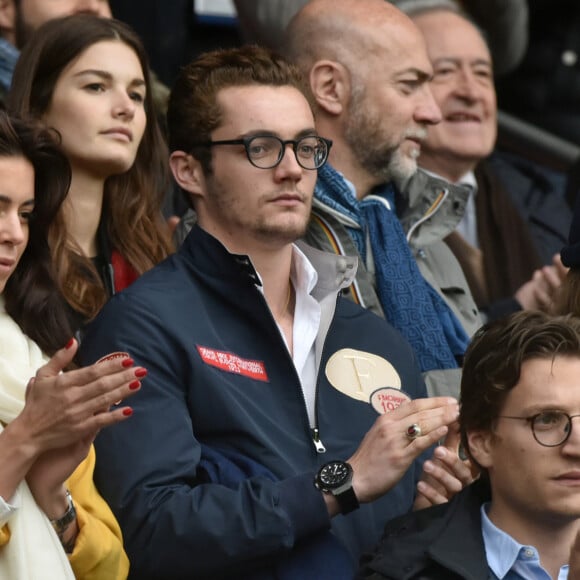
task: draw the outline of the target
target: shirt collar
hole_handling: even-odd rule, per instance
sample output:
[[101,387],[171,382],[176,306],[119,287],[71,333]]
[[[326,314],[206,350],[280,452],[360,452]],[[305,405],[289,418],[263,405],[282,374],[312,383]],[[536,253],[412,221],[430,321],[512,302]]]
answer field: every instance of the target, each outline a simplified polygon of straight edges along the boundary
[[477,182],[473,171],[470,171],[459,179],[456,184],[458,185],[468,186],[474,197],[477,192]]
[[292,250],[293,248],[291,271],[291,278],[297,292],[303,292],[306,294],[310,294],[316,285],[318,278],[318,273],[304,253],[293,243]]
[[[295,291],[307,294],[310,294],[316,285],[318,278],[318,273],[309,260],[296,244],[292,244],[291,270],[290,275]],[[259,272],[255,271],[259,281],[256,285],[263,293],[263,282]]]
[[487,514],[489,503],[484,503],[481,507],[481,513],[482,531],[487,561],[489,566],[495,575],[500,579],[504,578],[516,561],[519,553],[523,546],[518,543],[509,535],[492,523]]
[[[533,571],[542,569],[538,553],[534,546],[520,544],[508,534],[493,524],[487,514],[490,503],[486,502],[480,507],[482,527],[482,533],[488,566],[499,580],[513,577],[508,575],[513,569],[517,577],[538,577]],[[565,579],[568,575],[569,565],[567,564],[561,567],[558,578]],[[529,574],[532,569],[532,575]]]

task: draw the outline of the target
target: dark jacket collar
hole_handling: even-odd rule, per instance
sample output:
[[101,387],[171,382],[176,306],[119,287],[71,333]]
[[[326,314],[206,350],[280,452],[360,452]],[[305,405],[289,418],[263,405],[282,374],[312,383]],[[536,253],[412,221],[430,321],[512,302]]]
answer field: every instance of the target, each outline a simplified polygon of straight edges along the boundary
[[490,577],[481,529],[480,506],[490,499],[490,488],[486,481],[480,480],[467,487],[446,504],[429,508],[398,518],[387,524],[383,539],[367,569],[383,574],[385,578],[401,580],[413,578],[446,579],[452,577],[451,572],[466,580],[483,580]]
[[[249,281],[255,285],[261,285],[260,278],[248,255],[230,253],[223,244],[200,227],[195,225],[187,236],[179,250],[188,263],[194,264],[195,268],[210,276],[218,276],[223,280],[240,283],[244,280]],[[356,258],[337,255],[315,249],[302,242],[297,242],[297,246],[304,253],[318,273],[318,280],[316,286],[316,295],[336,294],[341,289],[349,286],[355,277],[358,262]]]

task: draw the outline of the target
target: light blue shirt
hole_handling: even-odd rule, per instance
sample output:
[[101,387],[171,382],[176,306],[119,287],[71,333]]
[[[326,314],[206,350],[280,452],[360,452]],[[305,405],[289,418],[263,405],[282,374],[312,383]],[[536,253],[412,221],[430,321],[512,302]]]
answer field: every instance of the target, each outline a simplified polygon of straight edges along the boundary
[[[551,580],[550,576],[541,565],[538,552],[533,546],[519,544],[509,535],[494,525],[487,515],[488,503],[481,505],[482,531],[487,561],[491,570],[499,580]],[[565,565],[560,568],[558,580],[567,580],[569,565]]]

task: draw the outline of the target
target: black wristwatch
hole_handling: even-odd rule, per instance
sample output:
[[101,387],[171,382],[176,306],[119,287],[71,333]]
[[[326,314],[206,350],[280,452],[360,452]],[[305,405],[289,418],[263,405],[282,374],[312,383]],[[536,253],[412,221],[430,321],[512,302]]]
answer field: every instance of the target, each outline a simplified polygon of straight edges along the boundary
[[315,486],[324,493],[330,493],[337,499],[342,514],[347,514],[359,508],[359,502],[352,486],[353,471],[351,465],[347,462],[336,460],[324,464],[319,470],[315,478]]

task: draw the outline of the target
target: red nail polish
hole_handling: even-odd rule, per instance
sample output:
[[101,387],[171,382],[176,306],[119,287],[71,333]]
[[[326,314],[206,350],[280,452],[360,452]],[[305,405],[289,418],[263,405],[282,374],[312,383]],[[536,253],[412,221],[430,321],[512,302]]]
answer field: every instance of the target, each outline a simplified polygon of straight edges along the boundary
[[144,368],[137,368],[134,373],[136,377],[141,378],[145,377],[147,374],[147,370]]
[[139,389],[141,385],[140,381],[136,380],[129,384],[129,388],[132,390],[134,390]]
[[69,349],[73,346],[74,342],[74,338],[71,338],[67,343],[65,346],[65,349]]
[[128,368],[134,365],[134,360],[131,358],[126,358],[121,363],[124,368]]
[[133,412],[132,408],[128,407],[128,408],[123,409],[123,415],[127,417],[131,416],[133,413]]

